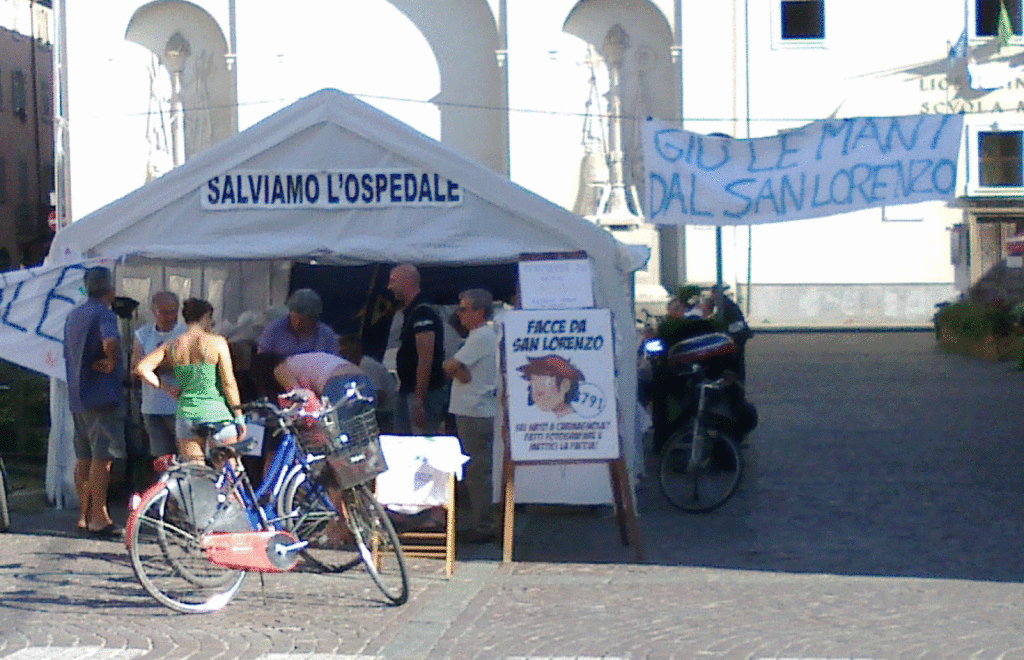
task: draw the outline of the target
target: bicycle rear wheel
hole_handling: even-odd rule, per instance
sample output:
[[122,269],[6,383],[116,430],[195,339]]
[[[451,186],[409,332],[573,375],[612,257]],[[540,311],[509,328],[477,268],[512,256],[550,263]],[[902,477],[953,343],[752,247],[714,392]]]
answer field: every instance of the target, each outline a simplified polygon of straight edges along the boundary
[[693,431],[690,426],[679,430],[670,438],[660,456],[658,469],[659,481],[662,491],[672,505],[688,513],[707,513],[723,505],[736,491],[742,476],[743,468],[743,459],[735,441],[727,434],[715,430],[705,429],[704,459],[697,465],[691,465],[691,454],[693,443]]
[[8,497],[9,486],[4,463],[2,458],[0,458],[0,532],[5,532],[9,530],[10,526],[10,515]]
[[407,601],[409,590],[407,570],[398,536],[386,512],[365,484],[354,486],[342,492],[345,520],[354,538],[360,557],[374,582],[393,605],[401,605]]
[[148,490],[129,518],[126,539],[133,570],[142,585],[151,596],[164,606],[183,613],[213,612],[222,608],[234,597],[247,575],[244,571],[224,568],[211,563],[200,546],[201,533],[196,527],[187,504],[181,501],[181,490],[168,487],[167,483],[159,483]]
[[328,496],[326,489],[313,480],[303,471],[295,473],[284,489],[283,504],[278,513],[284,527],[299,539],[311,543],[300,554],[319,571],[330,573],[342,572],[358,565],[361,560],[354,552],[355,548],[349,540],[337,538],[336,527],[344,528],[339,514]]

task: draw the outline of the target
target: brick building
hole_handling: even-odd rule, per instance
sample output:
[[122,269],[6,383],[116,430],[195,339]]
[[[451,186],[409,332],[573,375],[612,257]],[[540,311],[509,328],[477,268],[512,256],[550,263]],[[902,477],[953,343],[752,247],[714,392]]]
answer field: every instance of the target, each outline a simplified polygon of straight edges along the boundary
[[38,264],[46,254],[52,233],[48,224],[54,176],[53,121],[53,66],[51,36],[51,11],[49,1],[19,2],[11,0],[0,0],[0,269]]

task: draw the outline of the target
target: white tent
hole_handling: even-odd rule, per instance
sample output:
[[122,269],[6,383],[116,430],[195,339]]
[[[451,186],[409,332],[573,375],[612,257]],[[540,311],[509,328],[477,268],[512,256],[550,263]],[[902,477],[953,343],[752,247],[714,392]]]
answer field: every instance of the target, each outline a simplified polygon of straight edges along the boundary
[[[595,305],[612,310],[615,335],[615,360],[623,446],[632,473],[637,475],[642,460],[635,436],[636,337],[632,299],[632,272],[641,265],[633,252],[605,230],[528,191],[350,95],[329,88],[310,95],[206,151],[154,181],[62,229],[52,242],[51,264],[96,257],[120,258],[119,277],[152,263],[181,269],[217,267],[222,275],[222,313],[230,319],[245,310],[282,302],[287,261],[316,259],[319,263],[348,264],[410,262],[423,265],[510,263],[522,253],[585,251],[591,260]],[[367,208],[285,205],[278,207],[236,204],[229,210],[210,208],[208,182],[229,173],[414,171],[437,174],[458,184],[459,204],[417,206],[388,204]],[[612,501],[604,465],[532,466],[522,471],[519,501],[588,503]],[[54,423],[54,434],[60,435],[64,426]]]

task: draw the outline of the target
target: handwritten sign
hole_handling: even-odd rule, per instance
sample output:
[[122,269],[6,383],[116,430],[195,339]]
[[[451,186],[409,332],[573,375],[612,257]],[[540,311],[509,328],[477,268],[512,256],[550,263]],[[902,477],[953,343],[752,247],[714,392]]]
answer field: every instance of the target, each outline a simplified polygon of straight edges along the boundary
[[326,209],[355,209],[416,206],[451,207],[461,205],[463,192],[460,184],[436,172],[404,168],[390,169],[319,171],[234,171],[210,178],[200,192],[201,208],[212,210],[321,208]]
[[563,309],[593,307],[593,296],[592,277],[589,260],[585,258],[579,259],[536,259],[519,261],[520,307],[524,309]]
[[11,362],[61,380],[66,378],[63,351],[64,324],[68,313],[86,298],[83,280],[85,269],[97,265],[113,266],[110,260],[95,259],[61,266],[45,266],[8,272],[0,274],[0,357]]
[[647,173],[648,221],[655,224],[690,224],[723,225],[769,223],[832,215],[866,208],[953,198],[963,123],[962,115],[918,115],[897,117],[854,118],[818,121],[771,137],[744,140],[698,134],[658,120],[644,122],[644,156]]
[[610,311],[603,309],[578,309],[574,310],[520,310],[508,312],[502,316],[512,461],[584,460],[617,458],[619,454],[612,337]]

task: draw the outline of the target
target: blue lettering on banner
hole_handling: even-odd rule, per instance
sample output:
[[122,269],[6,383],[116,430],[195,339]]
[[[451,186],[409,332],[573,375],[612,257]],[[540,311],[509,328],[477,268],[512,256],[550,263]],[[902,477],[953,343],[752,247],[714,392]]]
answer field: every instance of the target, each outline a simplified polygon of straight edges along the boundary
[[420,186],[420,193],[417,201],[432,201],[430,178],[429,174],[423,173],[421,177]]
[[738,224],[818,217],[885,205],[896,205],[936,199],[948,199],[955,191],[962,116],[915,115],[903,117],[875,117],[826,120],[768,137],[744,140],[701,135],[675,128],[662,128],[662,123],[652,120],[645,129],[644,144],[648,192],[648,218],[653,223]]
[[442,202],[447,201],[445,196],[440,193],[440,183],[438,174],[434,174],[434,183],[435,201]]
[[[328,176],[327,179],[328,185],[327,189],[328,203],[333,204],[340,202],[340,197],[335,193],[333,188],[334,178],[333,176]],[[339,187],[343,186],[341,173],[338,175]]]
[[236,186],[238,201],[239,204],[246,204],[249,202],[249,198],[245,197],[244,188],[242,184],[242,175],[236,175]]
[[371,208],[393,206],[459,205],[462,201],[461,185],[456,181],[443,177],[440,173],[411,169],[285,172],[259,172],[229,173],[208,179],[200,201],[204,209],[225,210],[237,208],[314,208],[337,207]]
[[[22,332],[27,332],[27,328],[17,324],[10,320],[9,318],[12,306],[18,297],[24,284],[24,281],[18,283],[11,298],[3,308],[3,313],[0,319],[4,326],[6,326]],[[0,288],[0,304],[2,304],[2,296],[3,290]]]
[[58,301],[66,304],[69,308],[73,307],[77,304],[75,300],[67,296],[57,292],[63,285],[70,272],[84,271],[77,277],[84,276],[85,266],[78,264],[64,267],[55,284],[47,293],[44,300],[43,307],[39,322],[35,328],[35,332],[37,336],[63,344],[63,338],[59,338],[45,333],[42,329],[45,323],[53,312],[51,304]]
[[271,204],[278,202],[283,204],[285,200],[284,186],[281,179],[280,175],[274,175],[273,189],[270,201]]
[[374,179],[373,175],[367,173],[362,175],[361,180],[362,189],[363,189],[362,201],[368,203],[372,201],[374,196],[373,179]]
[[346,201],[353,204],[359,200],[360,184],[358,177],[354,174],[350,173],[345,178],[345,184],[344,188]]

